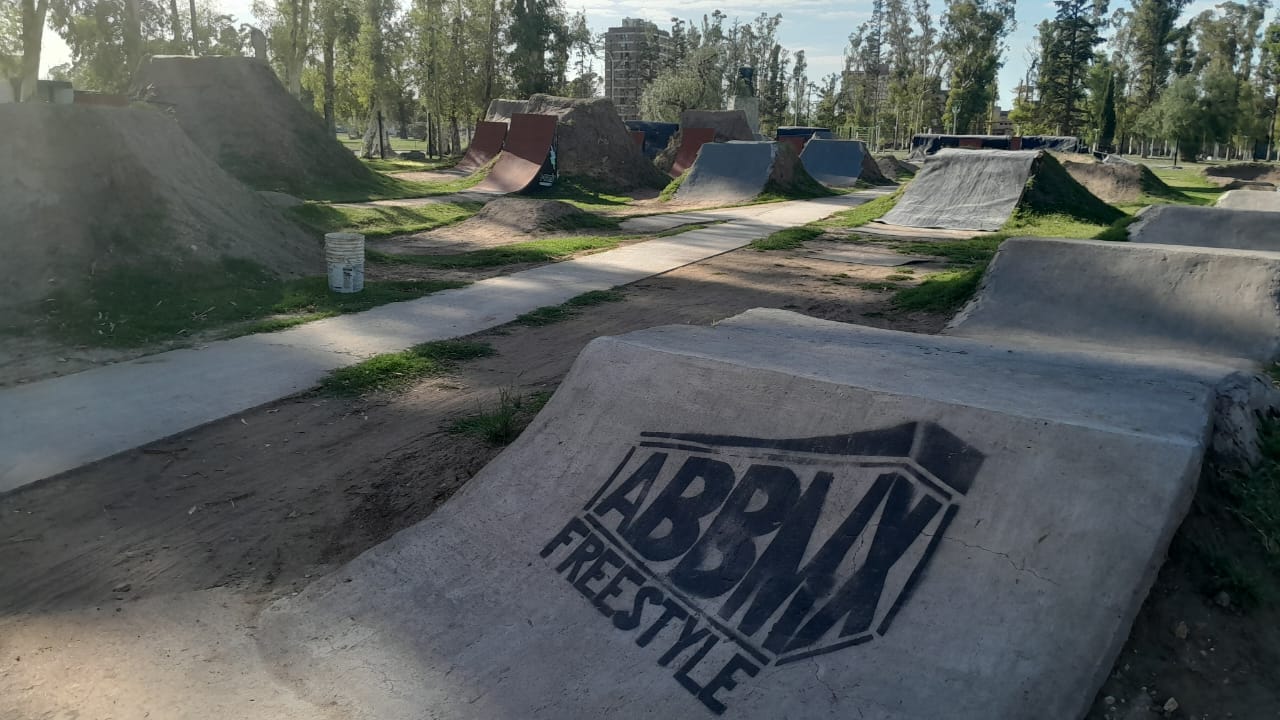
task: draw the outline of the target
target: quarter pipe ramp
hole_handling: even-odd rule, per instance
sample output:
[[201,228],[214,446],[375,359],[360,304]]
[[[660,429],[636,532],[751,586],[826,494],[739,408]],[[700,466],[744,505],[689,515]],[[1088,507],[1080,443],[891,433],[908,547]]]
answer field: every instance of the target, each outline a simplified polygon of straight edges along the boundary
[[707,143],[702,145],[694,163],[676,193],[675,199],[684,202],[731,203],[749,201],[759,195],[768,183],[778,151],[776,142],[751,142]]
[[476,132],[466,153],[455,169],[470,173],[474,172],[489,163],[501,152],[508,128],[507,123],[498,121],[480,121],[477,125]]
[[504,147],[490,173],[475,189],[483,191],[510,193],[524,191],[536,182],[553,149],[557,122],[557,116],[517,113],[512,115]]
[[672,177],[679,177],[692,167],[703,145],[713,142],[715,130],[711,128],[682,128],[679,133],[680,143],[673,163],[669,172]]
[[821,183],[834,187],[852,187],[858,182],[862,175],[864,161],[867,156],[865,144],[855,140],[837,140],[815,138],[808,141],[799,156],[807,172]]
[[911,227],[985,231],[998,230],[1009,220],[1021,199],[1034,164],[1041,153],[1034,151],[969,150],[944,149],[932,156],[908,186],[895,207],[880,220],[884,223]]
[[729,717],[750,720],[790,717],[888,720],[1080,717],[1108,672],[1194,490],[1220,367],[1158,368],[1131,358],[1089,357],[993,346],[962,338],[913,335],[815,320],[779,311],[753,311],[713,327],[669,326],[591,342],[546,408],[516,442],[430,517],[262,614],[256,634],[266,659],[305,700],[363,717],[420,718],[425,708],[449,718]]

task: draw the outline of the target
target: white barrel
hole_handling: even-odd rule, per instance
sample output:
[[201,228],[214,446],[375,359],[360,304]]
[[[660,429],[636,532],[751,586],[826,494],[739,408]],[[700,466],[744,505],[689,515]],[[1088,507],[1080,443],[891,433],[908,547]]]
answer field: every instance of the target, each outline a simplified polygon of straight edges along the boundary
[[332,291],[342,293],[359,293],[364,287],[364,252],[365,238],[362,234],[338,232],[325,234],[325,249],[329,286]]

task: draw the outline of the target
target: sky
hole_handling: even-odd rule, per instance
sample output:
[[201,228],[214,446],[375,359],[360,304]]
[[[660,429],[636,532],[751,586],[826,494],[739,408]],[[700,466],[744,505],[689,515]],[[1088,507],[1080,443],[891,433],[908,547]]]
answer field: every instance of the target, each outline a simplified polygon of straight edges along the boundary
[[[673,16],[697,21],[718,8],[731,19],[736,17],[746,23],[762,12],[783,14],[778,33],[779,42],[790,51],[805,49],[811,82],[843,69],[843,55],[849,35],[870,16],[871,0],[772,0],[768,2],[704,0],[637,2],[633,0],[565,0],[569,11],[584,10],[594,31],[602,31],[617,24],[625,17],[636,17],[650,20],[667,29]],[[1036,24],[1054,13],[1054,5],[1048,0],[1022,0],[1017,6],[1016,29],[1006,40],[1008,47],[998,81],[1001,107],[1008,109],[1012,103],[1013,90],[1025,73],[1028,62],[1028,48],[1033,42]],[[46,29],[41,66],[42,74],[50,67],[70,61],[69,49],[56,34]],[[252,17],[250,0],[214,0],[220,7],[243,22]],[[1218,0],[1197,0],[1183,13],[1184,20],[1214,6]],[[935,17],[941,14],[943,0],[933,0]]]

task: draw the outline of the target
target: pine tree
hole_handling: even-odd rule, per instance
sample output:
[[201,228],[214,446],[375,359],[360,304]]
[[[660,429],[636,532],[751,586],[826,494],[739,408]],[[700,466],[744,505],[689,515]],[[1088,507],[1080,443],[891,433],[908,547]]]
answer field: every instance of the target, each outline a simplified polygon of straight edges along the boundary
[[1112,71],[1108,76],[1100,108],[1098,126],[1098,149],[1109,153],[1112,149],[1117,125],[1115,75]]

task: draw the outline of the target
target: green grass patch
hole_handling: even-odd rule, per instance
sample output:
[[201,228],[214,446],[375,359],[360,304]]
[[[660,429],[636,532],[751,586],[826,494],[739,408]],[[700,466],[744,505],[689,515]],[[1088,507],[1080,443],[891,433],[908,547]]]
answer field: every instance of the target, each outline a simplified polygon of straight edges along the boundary
[[610,249],[616,247],[624,238],[620,236],[606,237],[585,236],[581,237],[553,238],[532,241],[450,255],[389,254],[366,249],[366,257],[369,261],[396,264],[414,265],[444,269],[460,269],[494,267],[512,264],[556,262],[585,251]]
[[892,194],[879,197],[845,211],[838,212],[823,220],[813,223],[817,227],[834,229],[859,227],[880,218],[891,210],[895,206],[902,194],[901,190]]
[[550,397],[550,393],[536,393],[525,396],[506,389],[501,389],[496,407],[488,410],[482,409],[477,414],[460,419],[450,427],[450,432],[469,435],[479,438],[492,445],[505,445],[516,439],[531,419],[546,403]]
[[[1209,181],[1203,176],[1203,166],[1188,163],[1186,166],[1175,168],[1148,164],[1148,168],[1154,176],[1160,180],[1177,199],[1172,201],[1198,205],[1212,205],[1225,190],[1220,186]],[[1144,185],[1144,191],[1158,200],[1162,196],[1158,193],[1151,193]],[[1168,162],[1168,160],[1152,159],[1148,162]]]
[[521,315],[513,321],[517,324],[531,326],[546,326],[568,319],[578,314],[582,308],[610,302],[617,302],[625,299],[625,294],[618,289],[599,291],[591,291],[578,295],[559,305],[542,307]]
[[1174,542],[1174,557],[1184,562],[1201,591],[1211,597],[1226,591],[1234,605],[1246,610],[1262,606],[1274,606],[1280,598],[1280,443],[1280,419],[1266,419],[1259,428],[1261,461],[1251,469],[1232,472],[1213,469],[1201,485],[1190,512]]
[[824,231],[817,227],[807,225],[789,228],[775,232],[768,236],[751,242],[748,247],[758,251],[787,250],[801,248],[805,242],[814,240],[823,235]]
[[567,232],[585,230],[617,230],[623,219],[621,218],[600,215],[587,211],[576,214],[565,216],[546,222],[539,226],[539,231],[557,232]]
[[659,201],[666,202],[673,200],[677,192],[688,174],[688,170],[686,172],[671,180],[661,191],[659,195]]
[[291,208],[287,212],[299,223],[311,231],[318,233],[345,231],[363,233],[367,238],[388,237],[426,231],[459,222],[472,216],[482,207],[482,203],[472,202],[446,203],[442,202],[410,206],[367,206],[357,208],[314,203],[309,203]]
[[459,362],[494,355],[494,349],[486,343],[449,340],[424,343],[404,351],[378,355],[351,366],[335,370],[321,381],[319,388],[324,393],[347,396],[403,388],[425,377],[443,374],[453,369]]
[[985,264],[968,268],[938,273],[925,277],[919,285],[900,289],[893,298],[892,304],[895,309],[901,311],[921,311],[941,313],[950,313],[956,311],[970,299],[976,291],[985,270]]
[[255,262],[228,258],[214,264],[196,264],[163,270],[115,269],[95,274],[81,291],[55,291],[39,306],[44,318],[42,329],[70,344],[127,348],[180,339],[209,330],[228,328],[230,336],[278,330],[320,318],[365,310],[383,304],[408,300],[466,284],[458,281],[391,281],[367,282],[363,293],[343,294],[329,292],[324,276],[282,280]]
[[1119,242],[1125,242],[1129,240],[1129,234],[1128,227],[1139,219],[1135,214],[1122,218],[1094,236],[1094,239],[1106,241]]
[[913,241],[900,243],[895,249],[903,254],[932,256],[943,258],[951,263],[968,266],[986,265],[994,255],[1000,244],[1010,235],[1000,234],[979,235],[966,240],[946,241]]

